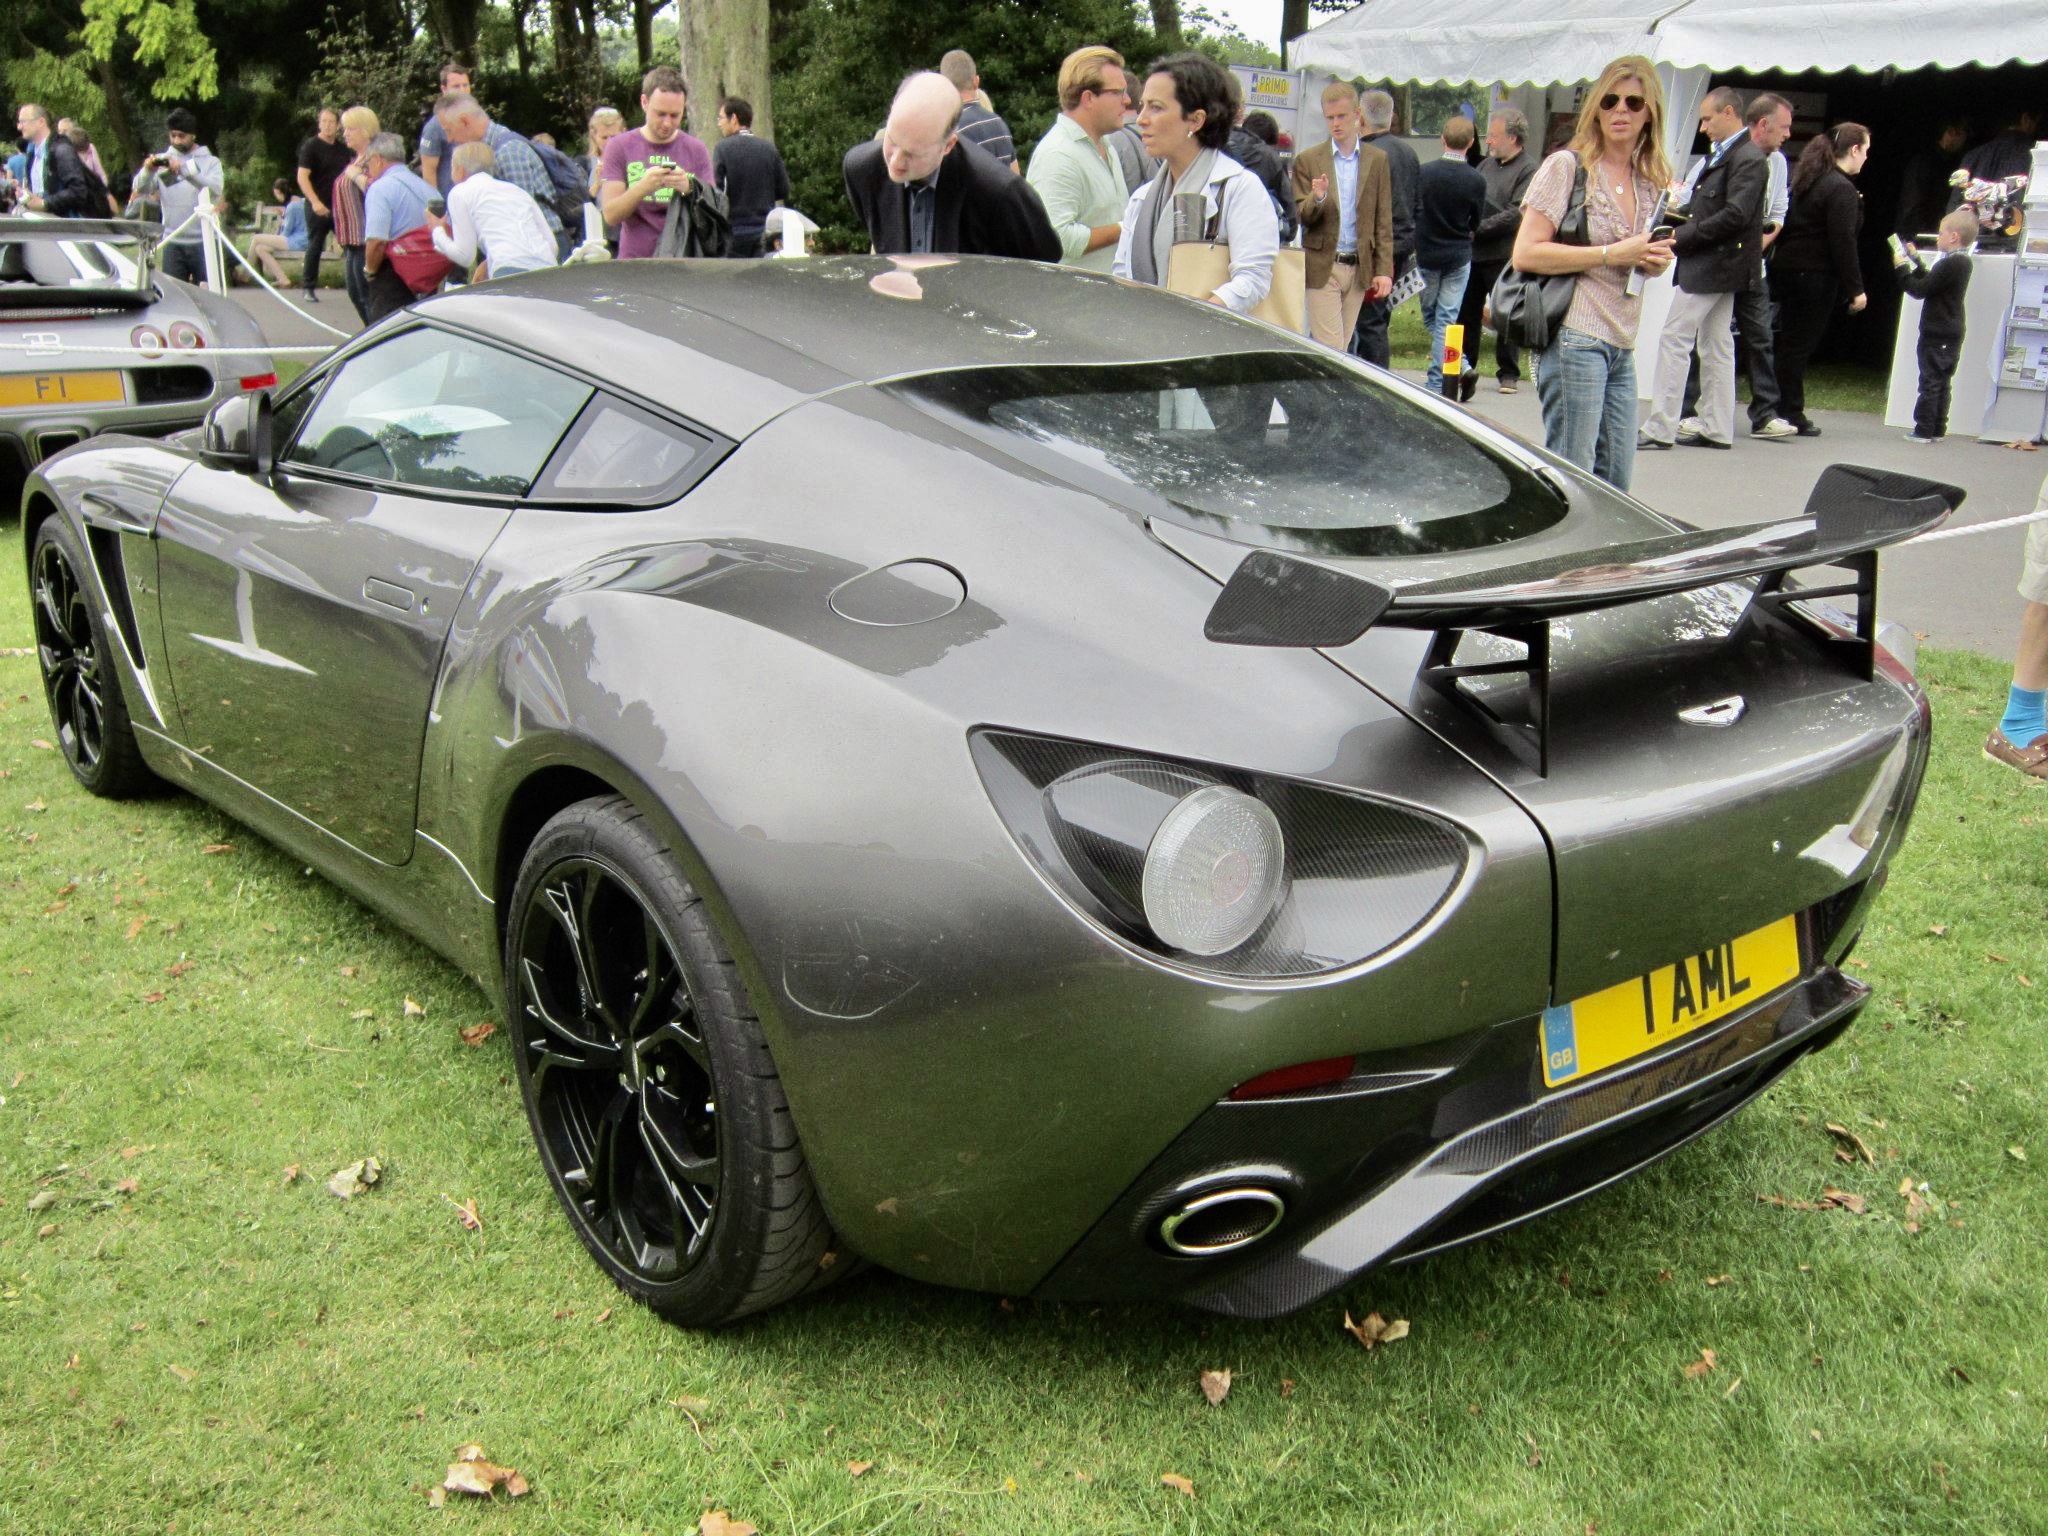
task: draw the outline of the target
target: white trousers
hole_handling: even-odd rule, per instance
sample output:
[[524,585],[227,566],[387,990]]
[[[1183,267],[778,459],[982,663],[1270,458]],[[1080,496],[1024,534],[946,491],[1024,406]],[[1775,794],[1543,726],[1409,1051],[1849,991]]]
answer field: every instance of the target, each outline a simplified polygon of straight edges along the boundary
[[1653,410],[1642,428],[1646,436],[1668,443],[1675,439],[1692,352],[1697,343],[1700,356],[1700,384],[1699,413],[1706,437],[1722,443],[1732,442],[1735,416],[1734,340],[1731,328],[1735,295],[1731,293],[1694,294],[1675,287],[1660,346]]

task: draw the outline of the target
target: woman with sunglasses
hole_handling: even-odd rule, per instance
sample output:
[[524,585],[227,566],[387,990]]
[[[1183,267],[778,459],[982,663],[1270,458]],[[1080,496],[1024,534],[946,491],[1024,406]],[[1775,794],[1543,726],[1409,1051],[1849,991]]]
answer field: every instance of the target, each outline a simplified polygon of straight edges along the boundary
[[[1570,145],[1545,159],[1524,195],[1511,264],[1523,272],[1578,275],[1563,324],[1537,358],[1535,374],[1548,448],[1625,492],[1630,487],[1638,426],[1633,353],[1642,300],[1626,291],[1629,272],[1662,273],[1673,259],[1672,244],[1649,235],[1660,191],[1672,177],[1661,143],[1664,103],[1654,67],[1646,57],[1626,56],[1609,63],[1586,94]],[[1584,177],[1585,243],[1559,240],[1580,174]]]

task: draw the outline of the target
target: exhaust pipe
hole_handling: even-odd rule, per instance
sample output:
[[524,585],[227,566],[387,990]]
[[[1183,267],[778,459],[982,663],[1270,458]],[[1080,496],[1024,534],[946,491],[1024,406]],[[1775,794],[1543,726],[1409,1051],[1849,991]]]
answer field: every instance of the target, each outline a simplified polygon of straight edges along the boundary
[[1279,1225],[1286,1213],[1286,1202],[1279,1193],[1267,1188],[1246,1186],[1216,1190],[1182,1203],[1163,1217],[1158,1226],[1158,1238],[1169,1251],[1191,1257],[1213,1257],[1239,1250],[1264,1238]]

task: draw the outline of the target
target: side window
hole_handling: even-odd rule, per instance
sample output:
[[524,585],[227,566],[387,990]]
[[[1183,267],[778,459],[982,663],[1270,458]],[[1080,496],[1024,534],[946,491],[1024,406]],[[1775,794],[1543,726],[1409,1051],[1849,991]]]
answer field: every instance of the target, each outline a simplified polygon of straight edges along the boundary
[[273,440],[282,454],[286,451],[312,403],[321,393],[322,381],[317,380],[291,394],[282,402],[274,405],[273,422]]
[[586,409],[535,490],[535,499],[581,502],[621,502],[645,505],[679,494],[684,482],[702,468],[701,462],[712,449],[710,441],[653,415],[601,394]]
[[412,487],[497,495],[523,494],[593,392],[589,386],[545,366],[445,332],[422,327],[397,336],[341,363],[287,455],[287,461]]

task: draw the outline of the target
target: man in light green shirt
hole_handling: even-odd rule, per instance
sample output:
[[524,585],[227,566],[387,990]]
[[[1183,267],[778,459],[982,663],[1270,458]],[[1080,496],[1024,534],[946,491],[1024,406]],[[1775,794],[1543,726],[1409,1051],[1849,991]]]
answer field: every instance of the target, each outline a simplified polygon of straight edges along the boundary
[[1032,152],[1026,179],[1038,195],[1063,247],[1062,263],[1107,273],[1112,269],[1128,192],[1119,160],[1104,143],[1104,136],[1121,126],[1128,94],[1122,56],[1105,46],[1089,46],[1075,51],[1062,63],[1058,83],[1062,111]]

